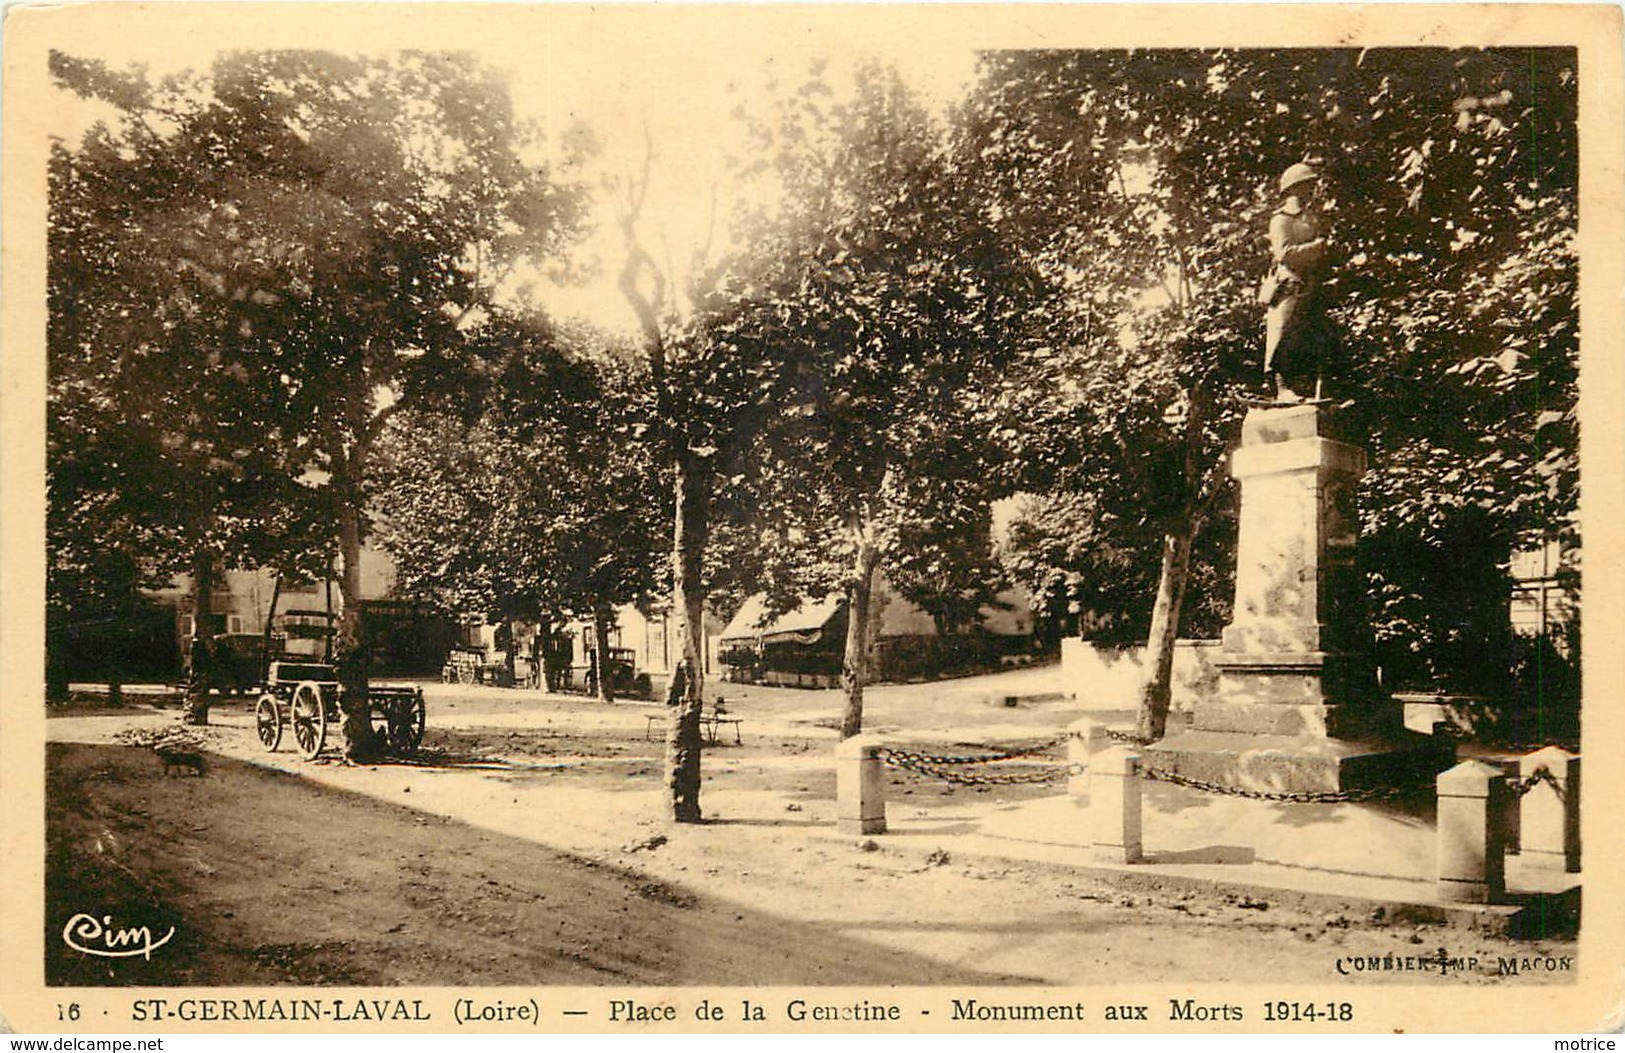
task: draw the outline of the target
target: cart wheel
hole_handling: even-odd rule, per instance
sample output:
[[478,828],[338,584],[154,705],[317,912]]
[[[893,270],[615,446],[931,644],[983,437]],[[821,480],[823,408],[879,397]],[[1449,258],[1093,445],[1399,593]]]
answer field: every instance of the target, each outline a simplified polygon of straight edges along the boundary
[[397,754],[409,754],[415,752],[421,743],[425,728],[425,706],[422,692],[419,688],[410,696],[395,699],[388,712],[388,744]]
[[268,751],[273,752],[279,747],[282,736],[282,724],[275,696],[267,692],[259,698],[255,711],[255,721],[258,738]]
[[477,675],[477,669],[471,665],[465,664],[459,666],[457,670],[457,681],[461,684],[470,684],[474,683]]
[[297,686],[292,699],[290,721],[292,725],[297,749],[301,757],[307,760],[313,759],[320,753],[325,741],[327,718],[320,689],[315,683],[307,681]]
[[426,708],[423,690],[419,688],[414,691],[410,704],[409,714],[407,746],[408,750],[415,751],[420,747],[426,731]]

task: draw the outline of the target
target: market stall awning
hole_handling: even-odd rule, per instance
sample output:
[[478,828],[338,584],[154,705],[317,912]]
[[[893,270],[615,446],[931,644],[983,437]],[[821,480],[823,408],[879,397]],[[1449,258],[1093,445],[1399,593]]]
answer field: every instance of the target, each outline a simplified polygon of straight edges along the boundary
[[816,642],[825,627],[840,608],[842,598],[837,594],[818,600],[805,600],[794,610],[773,618],[768,615],[767,596],[763,593],[750,597],[722,633],[721,642],[753,643],[784,642],[792,641],[807,644]]

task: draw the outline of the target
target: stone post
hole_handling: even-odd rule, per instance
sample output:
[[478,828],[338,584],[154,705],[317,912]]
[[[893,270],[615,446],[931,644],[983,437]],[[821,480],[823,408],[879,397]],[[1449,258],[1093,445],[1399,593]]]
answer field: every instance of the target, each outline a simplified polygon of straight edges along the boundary
[[1522,852],[1561,858],[1566,872],[1574,873],[1580,870],[1579,807],[1580,781],[1580,757],[1558,747],[1550,746],[1522,757],[1518,775],[1525,780],[1543,769],[1551,774],[1552,781],[1537,783],[1521,797],[1517,811],[1521,814]]
[[1136,863],[1142,860],[1141,789],[1139,775],[1141,756],[1127,747],[1117,746],[1105,750],[1092,757],[1089,772],[1089,822],[1093,852],[1096,857],[1116,862]]
[[1508,805],[1508,787],[1501,769],[1483,762],[1468,760],[1437,776],[1437,889],[1440,900],[1455,902],[1490,903],[1505,898],[1505,823],[1500,814]]
[[1089,717],[1082,717],[1067,727],[1067,764],[1077,769],[1068,778],[1068,791],[1078,803],[1086,803],[1089,798],[1089,765],[1091,757],[1105,747],[1108,742],[1106,726]]
[[858,735],[841,741],[836,747],[837,787],[837,830],[844,834],[883,834],[886,829],[883,765],[879,755],[882,744],[869,736]]

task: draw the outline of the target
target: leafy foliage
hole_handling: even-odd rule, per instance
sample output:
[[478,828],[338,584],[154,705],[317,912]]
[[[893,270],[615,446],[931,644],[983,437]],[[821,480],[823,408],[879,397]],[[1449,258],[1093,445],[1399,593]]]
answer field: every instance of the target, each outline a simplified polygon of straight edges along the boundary
[[[502,285],[521,260],[544,262],[575,236],[580,190],[536,160],[537,129],[517,119],[500,78],[460,55],[408,52],[386,58],[350,58],[324,52],[286,50],[226,54],[208,71],[177,74],[153,86],[138,72],[118,72],[64,55],[53,56],[53,68],[66,87],[114,106],[115,117],[91,130],[78,151],[59,150],[54,198],[62,203],[61,233],[88,262],[75,271],[67,261],[60,284],[74,303],[55,312],[59,362],[89,349],[123,358],[157,345],[170,353],[164,372],[178,379],[165,412],[203,467],[238,476],[229,451],[269,446],[285,474],[304,472],[324,490],[342,561],[341,675],[356,706],[365,705],[365,652],[359,633],[359,563],[373,447],[389,417],[407,406],[435,401],[480,374],[479,364],[505,347],[486,332]],[[95,399],[119,399],[132,390],[120,369],[89,371]],[[136,308],[85,318],[77,305],[128,292]],[[203,505],[225,492],[224,480],[200,477],[191,491]],[[366,720],[349,721],[351,747],[365,747]],[[98,243],[82,239],[88,216]],[[130,327],[160,335],[132,338]]]
[[472,421],[448,412],[417,411],[395,417],[381,444],[382,472],[378,500],[381,540],[398,568],[400,587],[458,612],[490,619],[590,616],[603,608],[648,600],[657,583],[661,532],[667,528],[659,478],[647,470],[650,459],[633,394],[639,381],[613,366],[572,357],[538,340],[512,359],[485,396]]
[[[982,81],[962,113],[962,152],[977,169],[988,211],[1010,242],[1069,284],[1068,312],[1058,318],[1055,352],[1012,376],[1009,437],[1027,487],[1091,493],[1099,520],[1125,526],[1124,547],[1136,545],[1132,531],[1219,494],[1222,451],[1235,431],[1236,389],[1260,389],[1262,325],[1252,292],[1268,261],[1263,238],[1277,175],[1291,163],[1312,158],[1325,172],[1334,238],[1333,313],[1344,343],[1329,380],[1333,397],[1348,397],[1375,466],[1362,493],[1362,528],[1369,539],[1420,537],[1425,545],[1442,546],[1460,517],[1480,517],[1503,568],[1510,550],[1558,535],[1575,546],[1577,348],[1574,299],[1575,55],[1567,49],[1062,52],[996,53],[985,57]],[[1451,613],[1419,563],[1394,560],[1374,582],[1380,630],[1420,648],[1439,636]],[[1473,603],[1501,608],[1506,594],[1485,585]],[[1182,445],[1201,471],[1181,473]]]
[[175,116],[143,78],[57,55],[52,64],[66,88],[139,110],[117,111],[116,123],[95,125],[78,144],[55,143],[49,168],[48,301],[48,613],[54,630],[127,614],[136,606],[135,589],[163,585],[184,570],[273,563],[296,573],[321,566],[329,548],[317,524],[330,514],[320,495],[297,481],[302,458],[292,439],[298,424],[282,391],[284,354],[264,323],[275,296],[258,279],[255,245],[243,241],[224,213],[212,211],[213,182],[190,163],[189,148],[152,129]]
[[1044,291],[1025,264],[1000,251],[992,229],[970,208],[944,146],[943,133],[890,70],[859,68],[851,97],[837,101],[818,71],[753,125],[766,177],[782,190],[782,208],[752,217],[756,267],[745,295],[754,302],[781,368],[778,414],[762,429],[752,486],[762,511],[763,572],[781,595],[870,587],[862,569],[870,552],[897,586],[947,627],[965,624],[988,594],[995,574],[987,547],[991,472],[983,391],[1026,339],[1028,317]]

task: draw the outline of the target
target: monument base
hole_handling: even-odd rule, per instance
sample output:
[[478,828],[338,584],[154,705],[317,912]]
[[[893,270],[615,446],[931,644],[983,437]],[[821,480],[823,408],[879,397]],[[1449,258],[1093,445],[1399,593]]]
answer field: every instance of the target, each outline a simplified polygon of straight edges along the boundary
[[1194,730],[1177,733],[1142,750],[1143,767],[1234,788],[1272,792],[1301,792],[1324,793],[1419,783],[1431,793],[1431,777],[1453,764],[1453,743],[1421,736],[1397,742],[1348,740],[1297,735]]
[[1261,700],[1236,691],[1228,670],[1221,670],[1221,688],[1231,688],[1228,697],[1200,701],[1194,706],[1191,731],[1234,732],[1258,735],[1286,735],[1353,740],[1398,741],[1405,736],[1403,707],[1395,703],[1367,698],[1342,704],[1329,701],[1308,701],[1295,704]]

